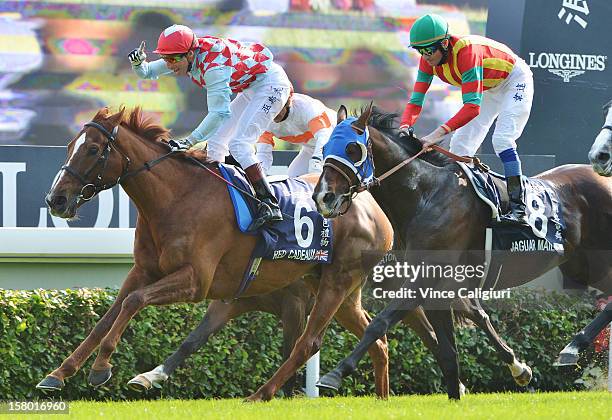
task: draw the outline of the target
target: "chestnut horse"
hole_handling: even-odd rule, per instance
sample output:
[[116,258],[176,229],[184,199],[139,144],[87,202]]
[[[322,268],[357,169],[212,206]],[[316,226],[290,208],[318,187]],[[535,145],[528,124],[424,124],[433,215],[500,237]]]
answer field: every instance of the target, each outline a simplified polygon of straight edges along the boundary
[[[395,114],[372,113],[371,104],[356,121],[342,123],[347,117],[345,108],[341,107],[338,113],[339,122],[326,147],[346,151],[349,159],[327,161],[313,196],[321,213],[327,217],[333,217],[348,206],[353,195],[363,189],[362,168],[374,168],[374,175],[380,177],[392,168],[400,168],[371,191],[389,217],[406,250],[451,250],[461,253],[481,249],[485,241],[485,229],[490,219],[490,208],[476,195],[456,163],[437,152],[431,152],[421,155],[421,142],[413,137],[399,138],[394,123]],[[612,178],[599,177],[587,165],[565,165],[538,175],[557,193],[566,227],[565,255],[554,258],[546,266],[534,267],[513,266],[513,278],[503,284],[497,284],[497,289],[505,289],[523,284],[541,275],[557,264],[565,274],[612,295],[612,266],[610,256],[612,248]],[[405,300],[396,299],[373,319],[360,342],[351,354],[339,363],[335,369],[320,379],[319,386],[334,389],[339,388],[342,379],[353,371],[369,346],[403,318],[405,312],[420,304],[432,308],[418,293],[416,298]],[[453,329],[452,316],[448,310],[425,311],[438,337],[449,399],[459,399],[459,368]],[[431,285],[434,289],[445,290],[452,285],[439,280]],[[336,132],[343,133],[335,137]]]
[[[114,114],[103,108],[68,145],[68,156],[46,198],[52,215],[69,219],[76,217],[78,208],[101,191],[120,184],[138,209],[134,249],[134,264],[123,284],[115,301],[86,338],[62,364],[37,385],[43,389],[61,389],[65,379],[75,374],[95,349],[100,346],[89,377],[91,385],[101,385],[111,378],[110,358],[130,320],[147,305],[165,305],[181,302],[199,302],[205,299],[231,299],[237,291],[257,240],[255,236],[245,235],[238,229],[226,184],[220,180],[217,164],[206,160],[198,165],[193,164],[195,151],[185,154],[168,152],[168,145],[161,140],[169,137],[166,129],[142,119],[141,111],[137,108],[124,117],[124,109]],[[334,315],[340,324],[360,338],[370,320],[361,306],[361,286],[371,267],[362,266],[363,251],[385,252],[391,248],[394,233],[384,213],[369,194],[364,194],[355,202],[346,218],[334,220],[334,261],[325,265],[304,263],[288,260],[262,261],[256,281],[244,293],[245,297],[261,295],[283,288],[306,274],[315,273],[318,279],[315,302],[304,331],[288,358],[267,383],[249,397],[250,401],[271,399],[280,388],[320,346],[325,329]],[[377,395],[388,397],[388,359],[385,338],[374,342],[369,350],[374,366]],[[316,177],[304,178],[314,186]]]

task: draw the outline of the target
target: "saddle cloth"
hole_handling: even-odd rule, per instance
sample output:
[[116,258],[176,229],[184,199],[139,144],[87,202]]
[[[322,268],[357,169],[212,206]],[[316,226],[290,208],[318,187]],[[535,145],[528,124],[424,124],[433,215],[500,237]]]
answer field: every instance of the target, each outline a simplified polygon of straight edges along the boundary
[[545,181],[522,176],[523,198],[526,205],[526,218],[530,228],[525,227],[509,225],[502,229],[494,223],[500,220],[500,215],[507,211],[509,207],[505,179],[502,175],[490,171],[484,172],[480,169],[461,162],[457,162],[470,181],[478,197],[490,206],[492,221],[491,225],[495,234],[493,244],[493,249],[515,252],[542,251],[552,251],[562,255],[564,248],[565,228],[557,194]]
[[[251,233],[246,231],[256,213],[257,203],[250,197],[228,184],[227,188],[233,204],[238,227],[243,233],[259,235],[259,239],[251,258],[261,258],[274,260],[281,259],[288,259],[306,262],[331,263],[332,259],[332,242],[333,234],[331,221],[321,216],[316,210],[316,206],[311,197],[313,192],[312,186],[301,179],[291,178],[275,181],[269,178],[274,194],[277,198],[283,215],[283,221],[264,226],[257,232]],[[242,169],[231,165],[219,164],[219,168],[222,175],[226,180],[237,187],[254,195],[254,192]]]

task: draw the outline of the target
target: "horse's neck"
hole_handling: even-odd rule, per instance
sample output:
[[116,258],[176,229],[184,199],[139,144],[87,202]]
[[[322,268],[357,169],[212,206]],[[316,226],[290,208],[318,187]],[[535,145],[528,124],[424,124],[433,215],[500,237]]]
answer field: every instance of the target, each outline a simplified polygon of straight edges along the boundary
[[[147,170],[142,170],[121,183],[122,187],[143,215],[154,211],[160,207],[160,201],[173,202],[173,198],[183,193],[184,185],[184,175],[180,173],[185,171],[181,171],[180,166],[186,164],[181,160],[170,157]],[[159,158],[168,152],[154,143],[128,131],[128,135],[118,142],[118,146],[130,160],[130,166],[129,173],[140,170],[146,164]]]
[[[434,166],[416,157],[387,178],[382,181],[379,187],[373,190],[373,195],[395,226],[400,225],[411,219],[418,210],[419,203],[435,188],[435,179]],[[412,156],[400,146],[381,135],[373,139],[373,154],[375,162],[376,176],[379,177]]]
[[[372,150],[377,178],[381,176],[401,163],[412,156],[400,146],[387,138],[381,133],[377,133],[378,135],[372,137]],[[417,158],[411,161],[400,168],[393,174],[389,180],[383,180],[382,184],[393,182],[397,182],[398,177],[410,181],[410,185],[413,189],[417,190],[422,182],[429,180],[433,166]]]

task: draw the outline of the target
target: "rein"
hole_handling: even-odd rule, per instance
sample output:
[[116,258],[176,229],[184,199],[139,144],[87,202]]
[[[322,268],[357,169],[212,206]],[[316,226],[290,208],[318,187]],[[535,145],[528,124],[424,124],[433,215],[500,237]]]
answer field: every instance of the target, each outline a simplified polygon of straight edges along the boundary
[[471,163],[480,168],[484,171],[488,173],[489,168],[486,164],[482,163],[479,158],[473,157],[460,156],[453,153],[448,150],[441,147],[437,145],[432,145],[427,149],[423,149],[419,152],[411,157],[406,159],[395,166],[377,178],[379,184],[383,180],[391,175],[415,159],[422,154],[428,152],[433,149],[438,152],[443,154],[456,162]]
[[[67,165],[64,165],[60,168],[77,179],[82,185],[78,200],[84,202],[89,201],[102,191],[109,189],[134,176],[145,170],[149,171],[158,164],[169,157],[177,153],[182,153],[182,151],[172,150],[165,154],[155,159],[145,162],[142,167],[130,172],[129,169],[131,161],[116,145],[119,124],[110,133],[104,126],[94,121],[84,124],[85,127],[94,127],[106,137],[107,141],[104,151],[95,163],[82,175]],[[103,184],[102,179],[112,150],[116,150],[122,157],[126,163],[123,167],[122,173],[111,183]],[[242,189],[213,171],[206,165],[190,155],[188,158],[191,162],[204,169],[212,175],[241,193],[252,199],[257,203],[261,203],[260,199],[250,192]],[[101,168],[96,177],[97,183],[89,182],[86,179],[91,172],[101,164]],[[293,215],[282,214],[293,220]],[[90,189],[90,194],[85,193]]]
[[[339,210],[337,215],[341,216],[347,212],[351,205],[353,200],[358,193],[369,189],[374,186],[379,186],[381,182],[423,154],[433,150],[443,154],[456,162],[471,163],[485,172],[488,172],[490,168],[485,164],[481,162],[479,158],[462,156],[457,155],[437,145],[432,145],[426,149],[422,148],[419,152],[399,163],[389,170],[385,172],[380,176],[375,178],[369,183],[365,183],[356,176],[358,184],[354,184],[350,176],[340,167],[330,162],[329,160],[325,162],[323,166],[332,168],[348,181],[349,188],[347,192],[338,196],[344,200],[342,202],[347,204],[344,211]],[[373,169],[374,168],[370,137],[368,137],[367,154],[367,159],[371,160]],[[610,128],[612,131],[612,126],[604,126],[604,128]],[[359,127],[352,127],[356,129]]]

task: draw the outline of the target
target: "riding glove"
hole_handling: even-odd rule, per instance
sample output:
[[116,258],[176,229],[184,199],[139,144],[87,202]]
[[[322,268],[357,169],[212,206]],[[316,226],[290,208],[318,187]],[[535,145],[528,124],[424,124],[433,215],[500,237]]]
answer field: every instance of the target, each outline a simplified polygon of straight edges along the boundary
[[409,138],[414,136],[414,131],[413,127],[407,126],[401,126],[399,130],[399,131],[398,135],[400,139]]
[[145,45],[145,41],[142,41],[139,47],[135,49],[134,49],[128,54],[128,58],[132,66],[135,67],[140,66],[146,59],[146,54],[144,51]]
[[186,151],[188,150],[194,145],[189,138],[186,138],[182,139],[170,139],[167,144],[171,147],[171,151],[176,152],[182,151]]

